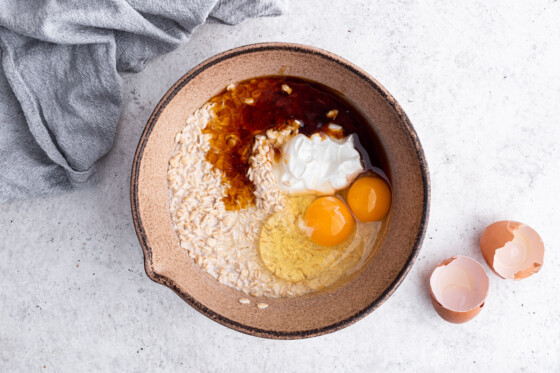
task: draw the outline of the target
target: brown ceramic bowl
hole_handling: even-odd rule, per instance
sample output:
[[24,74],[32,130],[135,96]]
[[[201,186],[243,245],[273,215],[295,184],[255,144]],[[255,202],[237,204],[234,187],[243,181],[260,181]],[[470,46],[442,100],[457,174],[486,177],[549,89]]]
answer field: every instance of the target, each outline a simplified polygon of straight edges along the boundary
[[[313,47],[284,43],[266,43],[241,47],[220,54],[195,67],[172,86],[156,107],[147,124],[139,143],[132,168],[131,191],[132,213],[137,234],[144,252],[146,272],[151,279],[169,287],[199,312],[228,327],[255,336],[280,339],[290,339],[312,337],[341,329],[357,321],[381,305],[395,290],[407,274],[418,255],[426,227],[429,207],[429,174],[421,145],[413,128],[402,108],[381,85],[364,71],[347,61],[333,54]],[[168,207],[169,195],[167,180],[168,161],[175,146],[174,135],[184,127],[186,118],[229,84],[253,77],[282,74],[296,76],[321,83],[341,93],[362,112],[372,125],[384,149],[393,192],[392,210],[388,218],[383,240],[377,254],[358,275],[341,287],[297,298],[266,299],[253,301],[253,305],[260,301],[268,303],[269,307],[264,310],[241,304],[237,301],[245,296],[242,292],[221,284],[197,266],[180,246],[171,219]]]

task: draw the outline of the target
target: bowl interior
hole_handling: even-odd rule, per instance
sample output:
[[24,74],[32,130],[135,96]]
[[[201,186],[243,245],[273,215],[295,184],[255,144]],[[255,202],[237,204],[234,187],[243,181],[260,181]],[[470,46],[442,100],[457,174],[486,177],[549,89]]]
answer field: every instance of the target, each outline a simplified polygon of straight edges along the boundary
[[[301,338],[322,334],[339,329],[359,319],[382,303],[395,289],[411,267],[421,244],[427,219],[429,194],[428,174],[420,144],[405,114],[392,97],[374,80],[361,70],[333,54],[309,47],[282,43],[272,43],[241,47],[214,57],[193,69],[176,83],[163,98],[154,111],[141,138],[133,166],[131,189],[133,216],[137,232],[144,250],[146,272],[154,280],[168,286],[203,314],[227,326],[246,333],[269,338]],[[246,294],[221,284],[197,266],[180,246],[170,218],[167,172],[169,158],[175,147],[174,136],[184,127],[187,117],[229,84],[257,76],[281,74],[295,76],[319,82],[338,91],[359,109],[373,126],[387,157],[389,176],[392,182],[393,204],[386,226],[385,237],[375,258],[356,276],[342,287],[298,298],[271,299],[265,298],[253,301],[251,307],[238,302]],[[262,311],[253,305],[258,302],[267,302],[270,306]]]

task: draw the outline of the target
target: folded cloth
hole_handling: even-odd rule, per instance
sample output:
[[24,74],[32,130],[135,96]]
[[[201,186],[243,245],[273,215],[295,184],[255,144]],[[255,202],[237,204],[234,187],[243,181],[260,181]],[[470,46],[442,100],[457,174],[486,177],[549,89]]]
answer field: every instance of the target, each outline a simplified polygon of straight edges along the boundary
[[188,41],[195,28],[210,18],[229,24],[236,24],[252,17],[280,15],[283,5],[277,0],[90,0],[59,1],[55,0],[1,0],[0,8],[0,203],[11,199],[48,194],[88,187],[96,183],[94,163],[111,149],[122,102],[122,80],[118,73],[125,71],[138,72],[153,58],[171,51]]

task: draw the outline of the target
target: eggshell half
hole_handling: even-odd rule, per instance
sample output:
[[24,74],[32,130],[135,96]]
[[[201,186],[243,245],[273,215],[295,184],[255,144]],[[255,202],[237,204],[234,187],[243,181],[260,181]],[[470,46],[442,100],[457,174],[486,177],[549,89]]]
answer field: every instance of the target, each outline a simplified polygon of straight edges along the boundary
[[530,276],[539,271],[542,266],[544,257],[544,244],[541,238],[535,230],[525,224],[513,221],[499,221],[488,226],[483,233],[480,240],[480,245],[482,253],[486,261],[493,271],[501,277],[507,279],[519,280]]
[[432,273],[430,279],[430,294],[432,303],[437,313],[445,320],[452,323],[463,323],[468,321],[475,317],[481,311],[487,297],[489,289],[489,279],[482,265],[472,258],[464,256],[456,256],[445,260],[436,267]]

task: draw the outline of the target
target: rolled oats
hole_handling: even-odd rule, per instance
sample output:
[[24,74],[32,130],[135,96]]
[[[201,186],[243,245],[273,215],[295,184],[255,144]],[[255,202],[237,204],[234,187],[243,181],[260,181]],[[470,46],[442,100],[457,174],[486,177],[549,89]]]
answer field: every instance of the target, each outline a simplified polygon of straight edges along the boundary
[[[295,134],[301,123],[297,121],[288,123],[277,131],[267,131],[266,136],[255,136],[254,146],[250,149],[248,177],[254,185],[255,205],[240,210],[227,210],[223,201],[226,192],[222,172],[214,168],[205,158],[209,148],[209,137],[201,132],[214,115],[211,104],[206,104],[187,120],[186,126],[175,138],[177,146],[169,162],[168,177],[170,192],[170,213],[182,247],[195,262],[199,266],[223,284],[237,289],[249,295],[275,297],[302,295],[314,289],[283,280],[270,273],[264,266],[260,258],[257,245],[259,233],[267,217],[274,212],[281,210],[284,205],[284,198],[275,181],[272,171],[272,165],[274,154],[274,146],[280,146]],[[260,303],[261,310],[269,306],[265,303]]]

